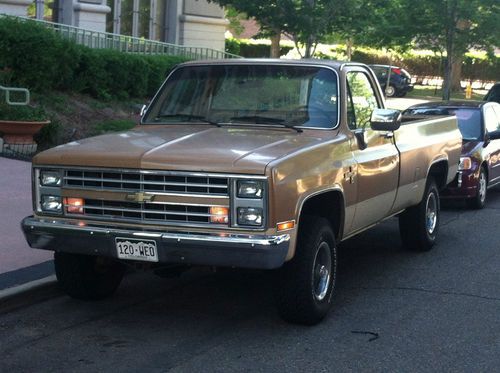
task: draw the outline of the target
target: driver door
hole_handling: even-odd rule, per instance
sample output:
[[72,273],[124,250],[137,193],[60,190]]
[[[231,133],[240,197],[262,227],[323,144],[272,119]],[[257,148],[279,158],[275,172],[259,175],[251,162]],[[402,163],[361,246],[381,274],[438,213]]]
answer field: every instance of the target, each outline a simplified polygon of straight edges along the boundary
[[351,149],[357,164],[357,173],[356,177],[358,192],[358,196],[352,228],[353,232],[369,226],[379,221],[388,215],[395,200],[398,186],[399,172],[399,155],[395,145],[392,132],[375,131],[370,128],[370,120],[372,111],[376,108],[383,107],[375,89],[376,85],[369,73],[363,67],[353,67],[346,72],[347,89],[347,116],[348,126],[352,133],[351,142]]

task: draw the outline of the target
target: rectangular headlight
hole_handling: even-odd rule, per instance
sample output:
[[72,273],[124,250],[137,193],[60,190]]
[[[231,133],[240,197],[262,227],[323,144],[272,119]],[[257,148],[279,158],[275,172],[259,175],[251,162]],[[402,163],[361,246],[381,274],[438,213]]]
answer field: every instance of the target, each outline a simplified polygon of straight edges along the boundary
[[45,212],[58,213],[62,213],[62,201],[60,196],[48,195],[42,195],[40,200],[40,204],[41,210]]
[[238,225],[257,226],[261,226],[263,223],[263,208],[245,207],[241,207],[237,209],[237,221]]
[[262,199],[264,194],[264,185],[262,181],[254,180],[238,180],[237,185],[237,198],[245,198]]
[[40,185],[43,186],[56,187],[60,187],[62,183],[61,171],[51,170],[41,170],[40,173]]

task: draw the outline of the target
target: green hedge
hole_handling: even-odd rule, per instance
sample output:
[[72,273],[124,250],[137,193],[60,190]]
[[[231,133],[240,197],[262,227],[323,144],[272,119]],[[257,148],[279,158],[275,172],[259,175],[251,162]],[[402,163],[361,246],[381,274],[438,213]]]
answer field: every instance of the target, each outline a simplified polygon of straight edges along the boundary
[[53,31],[41,25],[2,16],[0,20],[0,84],[25,87],[36,92],[43,92],[47,90],[67,90],[90,94],[97,98],[119,98],[151,96],[157,90],[168,73],[175,65],[187,59],[181,57],[158,55],[154,56],[134,55],[106,49],[91,49],[62,38]]
[[[270,55],[270,44],[263,44],[253,43],[245,40],[241,40],[232,38],[228,38],[225,42],[225,48],[226,52],[234,54],[239,55],[246,58],[268,58]],[[294,47],[288,46],[280,46],[280,56],[286,55]]]
[[[409,53],[400,55],[393,55],[392,64],[405,68],[411,75],[422,76],[442,76],[445,65],[445,57],[441,58],[440,56],[427,54],[415,54]],[[500,57],[493,57],[493,59],[474,57],[466,54],[462,66],[462,79],[466,80],[494,81],[498,81],[500,76]],[[390,64],[389,56],[383,54],[378,51],[362,50],[356,49],[352,55],[352,61],[370,64]],[[343,49],[331,49],[331,54],[317,54],[321,58],[331,58],[335,59],[343,54]]]

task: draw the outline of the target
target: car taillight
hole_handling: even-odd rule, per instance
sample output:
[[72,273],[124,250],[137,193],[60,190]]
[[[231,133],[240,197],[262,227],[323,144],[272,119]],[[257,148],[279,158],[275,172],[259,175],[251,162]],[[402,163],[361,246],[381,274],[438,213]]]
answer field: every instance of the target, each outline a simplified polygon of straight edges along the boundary
[[391,70],[394,74],[401,75],[401,69],[397,68],[392,68]]

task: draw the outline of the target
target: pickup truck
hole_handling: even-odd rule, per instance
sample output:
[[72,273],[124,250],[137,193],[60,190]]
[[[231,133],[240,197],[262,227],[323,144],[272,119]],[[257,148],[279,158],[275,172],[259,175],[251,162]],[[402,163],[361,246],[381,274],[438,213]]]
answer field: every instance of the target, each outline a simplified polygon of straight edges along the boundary
[[33,215],[22,220],[22,229],[31,248],[54,250],[56,276],[62,288],[72,297],[83,299],[100,299],[111,295],[117,289],[127,266],[161,269],[172,264],[265,269],[273,269],[278,309],[284,319],[293,323],[314,324],[324,318],[331,306],[337,278],[337,248],[340,243],[388,218],[398,216],[403,246],[420,251],[430,250],[436,241],[440,218],[439,191],[454,179],[458,168],[462,139],[454,116],[420,119],[402,117],[399,111],[386,109],[379,85],[371,70],[365,64],[325,61],[242,60],[182,63],[172,71],[141,117],[141,123],[134,130],[75,141],[40,153],[33,160]]

